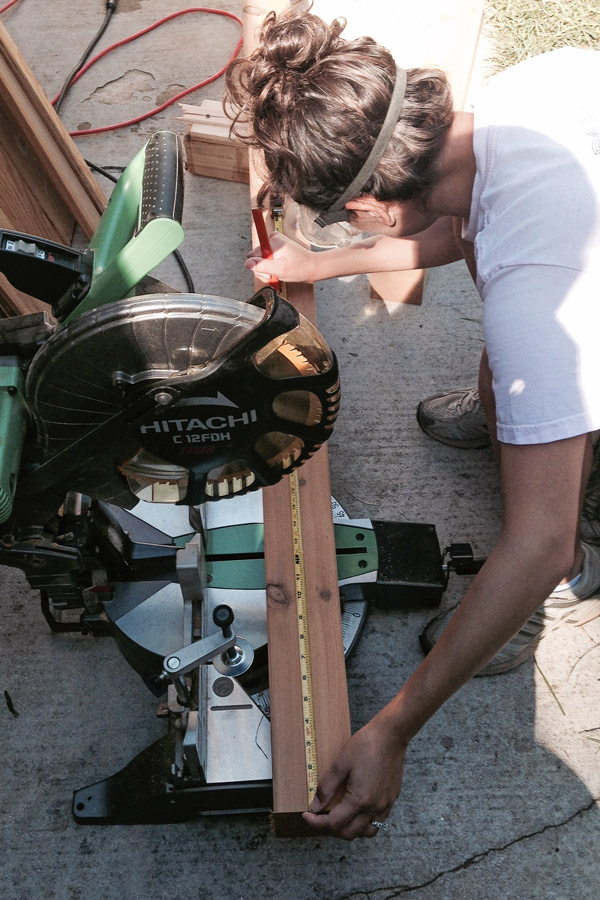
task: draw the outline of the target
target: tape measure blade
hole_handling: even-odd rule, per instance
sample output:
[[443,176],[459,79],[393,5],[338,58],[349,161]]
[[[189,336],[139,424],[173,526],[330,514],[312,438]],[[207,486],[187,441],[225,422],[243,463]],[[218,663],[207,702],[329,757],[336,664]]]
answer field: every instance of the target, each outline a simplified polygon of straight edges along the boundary
[[309,634],[310,630],[301,509],[298,471],[294,471],[289,477],[290,501],[294,560],[295,596],[296,602],[301,684],[305,758],[308,802],[309,807],[316,792],[318,781],[317,748],[311,659]]

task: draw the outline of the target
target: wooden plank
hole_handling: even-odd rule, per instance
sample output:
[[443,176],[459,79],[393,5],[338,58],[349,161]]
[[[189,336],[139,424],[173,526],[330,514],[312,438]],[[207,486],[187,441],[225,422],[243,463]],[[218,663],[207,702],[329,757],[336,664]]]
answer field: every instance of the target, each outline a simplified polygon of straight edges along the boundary
[[[275,486],[262,492],[265,521],[265,553],[267,573],[267,605],[274,803],[273,818],[275,833],[281,836],[300,834],[306,831],[299,813],[308,808],[309,801],[304,744],[305,738],[301,692],[302,681],[299,656],[291,522],[289,482],[288,477]],[[329,470],[326,448],[322,449],[298,471],[308,606],[308,636],[310,651],[317,771],[323,773],[329,768],[350,736],[350,725],[340,620],[340,608],[333,531],[321,524],[332,520],[329,484]]]
[[[85,235],[90,238],[94,232],[106,202],[103,194],[46,96],[36,81],[21,54],[4,27],[0,24],[0,150],[3,162],[0,172],[0,227],[11,228],[66,244],[71,243],[75,223],[80,225]],[[5,315],[24,314],[38,310],[48,310],[48,305],[15,290],[2,275],[0,279],[0,308]]]
[[381,300],[387,303],[398,303],[420,305],[422,302],[426,278],[426,270],[406,270],[374,273],[369,275],[370,295],[372,299]]
[[4,275],[0,274],[0,304],[1,316],[5,317],[25,315],[31,313],[43,311],[50,311],[49,305],[16,289],[9,283]]
[[3,106],[3,101],[0,97],[0,152],[2,156],[2,166],[0,170],[0,226],[45,237],[61,243],[70,244],[75,223],[73,215],[57,195],[50,181],[40,167],[27,142],[21,139],[18,128],[13,118]]
[[[483,0],[457,0],[451,5],[445,0],[422,0],[419,4],[402,7],[403,25],[401,33],[392,28],[395,38],[391,48],[400,64],[406,67],[411,66],[435,65],[444,69],[448,75],[453,91],[455,108],[464,110],[466,102],[483,18]],[[423,298],[426,278],[424,270],[373,273],[369,277],[371,298],[395,303],[420,304]],[[385,45],[387,39],[385,35],[380,39]]]
[[[309,805],[302,681],[299,645],[290,479],[287,475],[279,484],[263,490],[268,633],[274,804],[273,825],[276,836],[292,836],[309,833],[300,815]],[[307,606],[317,770],[323,774],[333,762],[350,736],[350,722],[343,647],[340,603],[331,502],[331,491],[327,450],[323,447],[297,471]],[[287,300],[311,321],[316,323],[316,307],[313,286],[308,284],[286,285]],[[246,7],[244,12],[245,53],[249,52],[266,8]],[[250,181],[252,206],[260,183],[255,156],[250,154]]]
[[[306,767],[301,673],[289,475],[278,484],[263,491],[266,578],[274,801],[273,820],[275,833],[280,836],[299,835],[307,832],[300,814],[309,806],[308,774]],[[298,480],[307,607],[317,772],[323,773],[329,768],[350,736],[350,724],[341,623],[341,614],[331,502],[331,490],[327,450],[324,445],[297,473]],[[307,319],[315,320],[314,292],[310,284],[287,285],[287,298]]]
[[15,126],[34,154],[42,168],[49,176],[58,195],[88,238],[92,237],[106,202],[103,194],[50,102],[35,79],[22,55],[4,27],[0,24],[0,92],[4,109],[12,116]]
[[442,68],[448,75],[453,91],[456,109],[465,109],[479,40],[485,0],[421,0],[417,3],[398,2],[394,0],[382,0],[374,7],[361,0],[324,0],[314,0],[313,12],[328,21],[342,13],[348,23],[343,36],[349,39],[362,35],[368,35],[389,49],[399,64],[405,68],[433,66]]
[[187,169],[191,174],[249,184],[248,151],[246,147],[238,146],[231,146],[228,138],[215,139],[205,136],[199,136],[193,127],[187,130],[184,136],[184,145],[186,152]]

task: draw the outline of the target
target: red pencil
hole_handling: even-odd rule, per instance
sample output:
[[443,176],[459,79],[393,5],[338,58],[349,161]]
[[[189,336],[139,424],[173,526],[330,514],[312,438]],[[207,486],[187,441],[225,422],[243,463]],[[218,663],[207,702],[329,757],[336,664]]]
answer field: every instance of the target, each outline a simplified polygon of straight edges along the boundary
[[[262,253],[264,259],[272,259],[273,255],[262,211],[258,206],[251,209],[251,210]],[[269,280],[269,284],[274,290],[279,291],[279,279],[275,276],[270,276]]]

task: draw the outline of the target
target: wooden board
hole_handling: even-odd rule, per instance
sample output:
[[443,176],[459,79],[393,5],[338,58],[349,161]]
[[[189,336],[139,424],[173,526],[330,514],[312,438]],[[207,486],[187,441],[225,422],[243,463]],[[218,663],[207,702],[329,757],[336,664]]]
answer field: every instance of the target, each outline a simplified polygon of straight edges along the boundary
[[[263,491],[271,717],[275,833],[282,836],[304,833],[305,829],[299,813],[307,809],[309,799],[306,768],[301,676],[289,476],[278,484]],[[341,623],[341,613],[331,503],[331,491],[327,450],[324,445],[298,472],[299,495],[307,605],[317,771],[322,774],[329,768],[350,736],[350,724]],[[310,285],[287,285],[288,299],[296,308],[313,317],[314,294]]]
[[[75,223],[79,224],[87,238],[91,238],[105,205],[105,198],[71,138],[5,28],[0,23],[0,150],[3,162],[0,172],[0,227],[11,228],[66,244],[70,244]],[[49,308],[44,304],[16,290],[0,277],[0,307],[6,316]]]
[[[269,667],[274,798],[273,825],[277,836],[292,836],[309,833],[300,815],[309,805],[302,698],[302,686],[297,614],[293,535],[289,477],[285,477],[279,484],[263,490]],[[331,491],[327,451],[325,445],[297,471],[298,479],[306,588],[317,769],[322,775],[329,768],[350,736],[350,723],[341,622],[341,614],[331,502]],[[287,300],[312,322],[316,322],[316,307],[313,286],[308,284],[286,285]],[[249,53],[260,19],[267,12],[263,7],[244,8],[245,53]],[[251,205],[255,205],[255,195],[260,183],[255,159],[251,153],[250,162]]]
[[14,288],[7,280],[4,275],[0,275],[0,318],[24,315],[43,311],[50,312],[50,307],[49,305]]
[[312,11],[327,21],[341,15],[348,20],[343,36],[349,39],[362,35],[368,35],[390,50],[398,64],[406,68],[432,66],[442,68],[448,75],[453,91],[455,108],[464,109],[468,98],[478,46],[485,0],[421,0],[417,3],[401,2],[397,0],[380,0],[375,7],[360,0],[314,0]]
[[426,270],[403,270],[398,271],[374,273],[369,275],[370,295],[372,299],[381,300],[387,303],[399,303],[417,305],[421,305],[426,279]]

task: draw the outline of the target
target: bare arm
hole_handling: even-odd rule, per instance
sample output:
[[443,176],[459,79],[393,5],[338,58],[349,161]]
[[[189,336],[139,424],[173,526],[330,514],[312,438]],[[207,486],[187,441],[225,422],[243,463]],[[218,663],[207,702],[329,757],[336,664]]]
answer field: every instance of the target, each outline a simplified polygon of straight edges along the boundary
[[376,833],[369,822],[386,818],[401,788],[403,758],[409,742],[431,716],[517,632],[569,570],[574,560],[581,484],[587,436],[536,446],[500,445],[504,506],[504,520],[500,541],[475,580],[439,641],[393,700],[348,742],[336,764],[320,782],[315,810],[326,810],[337,789],[343,786],[343,799],[326,815],[304,814],[312,828],[347,839]]
[[269,275],[274,275],[283,281],[294,282],[303,281],[312,282],[345,275],[366,274],[376,272],[429,268],[446,264],[463,258],[452,229],[452,219],[446,217],[438,220],[425,231],[407,238],[373,236],[345,247],[319,252],[313,252],[276,232],[269,236],[274,256],[272,260],[264,260],[260,248],[254,248],[249,255],[246,265],[260,278],[267,280]]

